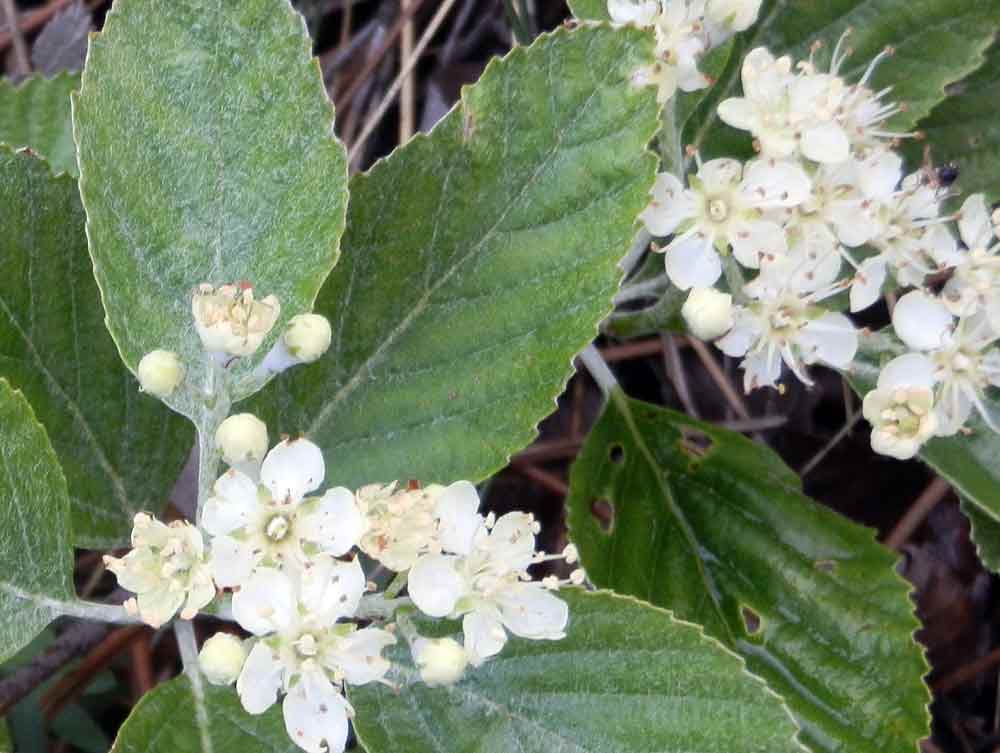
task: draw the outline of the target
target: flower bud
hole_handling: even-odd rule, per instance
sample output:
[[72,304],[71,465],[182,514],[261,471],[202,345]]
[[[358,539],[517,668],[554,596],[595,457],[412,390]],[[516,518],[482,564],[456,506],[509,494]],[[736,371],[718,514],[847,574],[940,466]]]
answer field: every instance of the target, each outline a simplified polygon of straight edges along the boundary
[[219,426],[215,435],[216,445],[221,449],[225,462],[231,466],[251,461],[260,464],[268,450],[268,434],[266,424],[252,414],[244,413],[229,416]]
[[316,314],[301,314],[292,318],[284,335],[284,343],[289,353],[304,363],[310,363],[315,361],[327,351],[331,343],[332,333],[329,321],[323,316]]
[[230,685],[234,683],[242,670],[247,654],[242,641],[235,636],[224,632],[218,632],[204,643],[198,657],[199,667],[210,683],[217,685]]
[[468,663],[468,658],[464,648],[456,640],[449,638],[434,639],[418,638],[413,642],[413,655],[423,680],[429,687],[453,685],[461,678]]
[[184,378],[185,369],[177,354],[169,351],[155,350],[145,355],[140,361],[137,370],[138,377],[142,391],[160,398],[166,398],[180,385]]
[[260,346],[274,325],[280,313],[280,303],[272,294],[260,300],[255,300],[252,286],[244,283],[239,285],[223,285],[216,289],[208,284],[201,284],[192,297],[192,313],[196,329],[206,350],[212,352],[219,352],[235,356],[247,356],[253,354]]
[[723,335],[733,326],[732,297],[713,288],[693,288],[680,311],[691,333],[701,340],[713,340]]

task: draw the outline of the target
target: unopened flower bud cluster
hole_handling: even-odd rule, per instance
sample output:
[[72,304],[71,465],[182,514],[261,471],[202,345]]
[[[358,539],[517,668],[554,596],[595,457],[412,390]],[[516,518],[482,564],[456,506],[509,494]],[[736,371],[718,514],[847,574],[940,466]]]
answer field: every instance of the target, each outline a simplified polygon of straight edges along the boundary
[[[835,48],[827,71],[810,60],[797,63],[758,47],[747,55],[742,66],[743,96],[722,100],[717,113],[725,123],[751,133],[758,156],[745,163],[732,159],[695,160],[694,172],[684,177],[661,172],[642,218],[651,234],[669,241],[662,248],[667,276],[676,287],[691,292],[681,312],[693,335],[712,341],[727,355],[741,359],[745,390],[778,386],[784,367],[807,385],[812,383],[806,366],[817,363],[846,371],[852,366],[859,346],[859,332],[849,317],[835,309],[831,297],[845,292],[851,312],[863,311],[880,299],[888,279],[907,289],[892,313],[895,332],[910,351],[884,366],[875,389],[864,400],[863,413],[873,427],[872,446],[878,452],[900,458],[912,457],[929,438],[962,432],[974,410],[994,432],[999,419],[991,414],[986,392],[1000,385],[1000,258],[996,227],[980,194],[968,198],[957,215],[945,214],[941,203],[952,194],[929,166],[905,176],[896,145],[906,134],[892,132],[885,123],[902,108],[886,101],[889,89],[875,90],[868,85],[875,67],[891,50],[879,54],[855,84],[838,74],[848,54],[846,33]],[[716,288],[728,264],[735,273],[726,278],[750,280],[732,292],[737,304]],[[928,284],[948,280],[937,294]]]

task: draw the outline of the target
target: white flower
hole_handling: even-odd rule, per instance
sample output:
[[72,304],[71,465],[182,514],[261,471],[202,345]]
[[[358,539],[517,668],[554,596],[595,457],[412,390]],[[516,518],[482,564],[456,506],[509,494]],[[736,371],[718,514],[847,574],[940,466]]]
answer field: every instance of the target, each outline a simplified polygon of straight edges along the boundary
[[717,346],[726,354],[735,357],[743,356],[744,387],[747,392],[762,386],[775,386],[780,375],[782,361],[806,385],[812,384],[802,364],[823,363],[838,369],[848,368],[855,355],[859,344],[857,331],[847,317],[815,305],[813,296],[804,296],[792,291],[763,288],[756,292],[761,296],[755,303],[736,309],[734,326],[726,336],[717,341]]
[[717,26],[722,27],[731,32],[738,32],[746,30],[756,21],[761,5],[761,0],[708,0],[706,7],[706,19],[711,23]]
[[374,484],[363,487],[357,491],[356,498],[358,506],[367,523],[367,529],[357,545],[363,552],[395,572],[402,572],[409,569],[421,555],[441,551],[435,514],[437,499],[444,490],[444,486],[432,485],[422,488],[397,488],[396,483],[384,485]]
[[969,251],[959,256],[951,278],[945,286],[942,299],[951,312],[958,316],[970,316],[979,311],[985,311],[994,330],[1000,333],[1000,243],[996,242],[995,230],[983,194],[976,194],[968,198],[961,207],[958,225],[962,241]]
[[631,0],[608,0],[607,6],[612,22],[619,25],[634,24],[640,27],[647,27],[651,26],[656,16],[660,11],[660,6],[658,0],[645,0],[638,2]]
[[192,619],[197,611],[212,601],[216,592],[209,566],[204,557],[204,547],[201,532],[187,522],[175,521],[168,526],[144,513],[135,515],[131,539],[132,549],[124,558],[104,557],[105,566],[115,574],[121,587],[138,594],[125,603],[125,607],[154,628],[159,627],[170,619],[180,610],[182,619]]
[[693,288],[681,309],[681,313],[691,333],[702,340],[713,340],[725,334],[733,325],[732,296],[712,288]]
[[696,175],[689,177],[690,188],[684,191],[678,179],[667,173],[660,174],[652,192],[654,198],[641,216],[652,235],[663,236],[676,233],[675,239],[666,247],[665,267],[670,280],[681,289],[712,286],[721,275],[722,267],[719,255],[731,246],[735,256],[744,266],[757,267],[763,257],[782,255],[788,249],[785,233],[778,223],[761,218],[764,210],[795,206],[808,198],[811,180],[798,165],[770,160],[754,160],[745,166],[732,159],[717,159],[702,164]]
[[315,314],[303,314],[292,317],[283,337],[283,341],[289,353],[304,363],[310,363],[319,359],[328,349],[331,343],[332,333],[330,323],[325,317]]
[[555,640],[564,637],[568,616],[568,606],[539,583],[530,581],[526,568],[539,559],[535,551],[536,523],[532,515],[513,511],[493,521],[478,514],[479,499],[474,487],[466,481],[449,486],[437,501],[442,545],[446,553],[422,556],[410,571],[408,587],[411,598],[420,610],[432,617],[463,617],[465,648],[471,663],[477,666],[501,650],[507,639],[507,630],[522,638]]
[[875,389],[864,396],[862,413],[872,426],[871,445],[875,452],[903,460],[912,458],[926,441],[935,435],[938,423],[934,410],[934,366],[926,356],[916,353],[908,353],[894,359],[882,369]]
[[212,566],[216,581],[222,587],[237,586],[244,582],[258,565],[306,567],[320,554],[342,556],[355,545],[363,532],[365,524],[352,492],[341,487],[328,490],[322,497],[306,497],[321,486],[325,473],[325,466],[320,448],[305,439],[284,439],[266,455],[259,472],[260,483],[241,471],[232,469],[218,479],[204,508],[203,527],[212,537]]
[[1000,350],[993,347],[999,336],[983,315],[960,319],[957,324],[943,302],[921,291],[911,291],[898,301],[893,312],[893,326],[900,339],[912,349],[924,352],[932,365],[937,386],[936,407],[938,426],[937,433],[942,436],[951,436],[963,428],[974,408],[993,431],[1000,431],[997,419],[983,399],[985,391],[989,386],[1000,387]]
[[452,685],[460,680],[468,664],[468,657],[463,646],[451,638],[432,639],[417,637],[413,642],[411,647],[414,661],[420,672],[421,678],[427,685],[432,687]]
[[268,436],[266,424],[255,416],[248,413],[230,415],[219,426],[215,435],[215,443],[221,449],[224,461],[231,466],[239,466],[247,464],[259,465],[263,459],[268,448]]
[[280,313],[280,304],[273,294],[259,301],[254,300],[253,288],[246,283],[238,285],[227,284],[216,289],[208,284],[199,285],[192,298],[192,312],[196,329],[207,351],[235,356],[247,356],[253,354],[260,346],[274,325]]
[[233,684],[237,679],[243,667],[247,654],[243,641],[231,634],[223,632],[218,632],[207,640],[203,645],[198,658],[200,669],[212,684],[225,686]]
[[382,681],[390,665],[380,652],[396,640],[388,631],[372,627],[356,630],[352,623],[337,624],[337,620],[354,616],[367,583],[358,561],[342,562],[322,557],[308,571],[284,572],[270,568],[260,568],[233,597],[233,615],[242,627],[259,637],[249,654],[236,684],[243,707],[251,714],[264,713],[284,691],[283,711],[287,732],[295,743],[310,753],[340,753],[346,745],[349,718],[354,713],[343,694],[343,685]]
[[155,350],[143,356],[138,365],[137,374],[140,384],[141,390],[162,399],[168,397],[183,381],[185,374],[185,369],[177,354],[169,351]]

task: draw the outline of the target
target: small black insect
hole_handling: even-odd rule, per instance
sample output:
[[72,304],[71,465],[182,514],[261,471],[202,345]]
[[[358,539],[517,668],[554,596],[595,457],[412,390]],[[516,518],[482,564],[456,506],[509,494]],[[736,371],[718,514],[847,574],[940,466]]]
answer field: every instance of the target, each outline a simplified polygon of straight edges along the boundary
[[960,170],[957,164],[953,163],[946,163],[936,168],[939,186],[946,187],[950,187],[958,178]]

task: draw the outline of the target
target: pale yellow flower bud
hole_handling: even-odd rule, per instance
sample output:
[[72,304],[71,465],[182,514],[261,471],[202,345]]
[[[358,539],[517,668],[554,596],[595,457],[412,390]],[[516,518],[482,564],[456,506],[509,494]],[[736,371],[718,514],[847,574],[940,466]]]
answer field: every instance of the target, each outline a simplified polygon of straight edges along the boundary
[[331,343],[332,333],[329,321],[323,316],[316,314],[302,314],[292,318],[284,335],[285,346],[290,354],[303,362],[308,363],[315,361],[327,351]]
[[713,288],[693,288],[680,312],[692,334],[702,340],[713,340],[723,335],[733,326],[732,297]]
[[185,369],[177,354],[169,351],[161,350],[155,350],[145,355],[140,361],[137,370],[138,377],[142,391],[160,398],[166,398],[182,383],[185,373]]
[[214,635],[204,643],[198,657],[199,667],[210,683],[217,685],[231,685],[236,681],[243,667],[247,654],[242,641],[235,636],[228,633],[220,632]]
[[216,445],[221,449],[225,462],[232,466],[249,461],[261,463],[268,449],[268,434],[266,424],[255,416],[248,413],[231,415],[223,421],[217,429],[215,437]]
[[445,686],[454,684],[461,678],[468,663],[468,658],[464,648],[452,638],[431,639],[419,638],[414,641],[413,649],[414,659],[420,671],[422,680],[429,686]]

